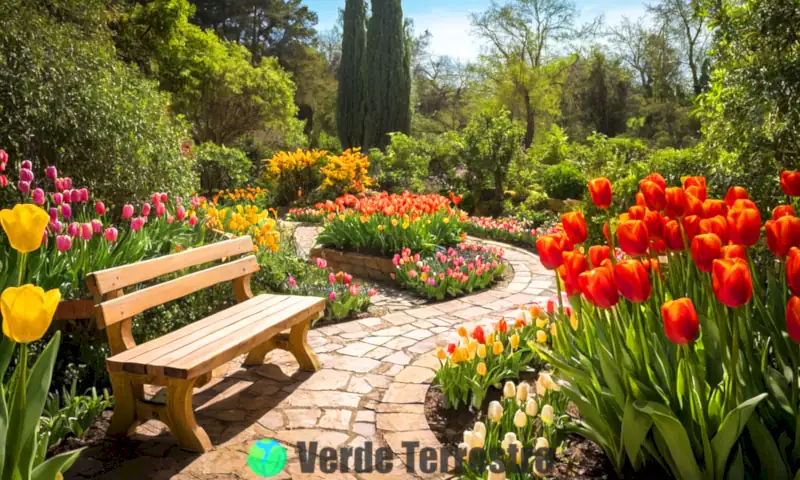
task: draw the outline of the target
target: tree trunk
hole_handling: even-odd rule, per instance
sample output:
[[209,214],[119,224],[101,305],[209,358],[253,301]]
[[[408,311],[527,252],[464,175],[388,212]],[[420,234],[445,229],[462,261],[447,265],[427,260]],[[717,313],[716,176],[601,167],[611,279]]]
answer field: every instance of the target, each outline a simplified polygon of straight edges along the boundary
[[526,113],[526,130],[524,142],[524,145],[526,149],[531,146],[534,138],[535,130],[535,111],[533,105],[531,104],[530,93],[526,90],[524,94],[525,105]]

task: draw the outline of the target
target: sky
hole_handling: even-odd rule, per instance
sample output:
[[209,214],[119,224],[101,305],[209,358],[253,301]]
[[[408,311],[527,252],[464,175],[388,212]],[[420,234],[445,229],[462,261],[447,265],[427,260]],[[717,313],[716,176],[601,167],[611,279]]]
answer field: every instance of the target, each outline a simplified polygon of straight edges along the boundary
[[[471,35],[470,14],[485,11],[491,0],[402,0],[404,15],[414,20],[415,30],[421,32],[427,29],[432,35],[430,50],[433,55],[447,55],[464,60],[474,60],[481,51],[481,42]],[[634,20],[644,15],[646,9],[644,0],[605,0],[601,2],[594,0],[575,0],[581,15],[581,22],[587,22],[603,14],[605,25],[616,25],[624,16]],[[339,9],[344,7],[345,0],[304,0],[305,4],[319,15],[318,31],[328,30],[337,23]]]

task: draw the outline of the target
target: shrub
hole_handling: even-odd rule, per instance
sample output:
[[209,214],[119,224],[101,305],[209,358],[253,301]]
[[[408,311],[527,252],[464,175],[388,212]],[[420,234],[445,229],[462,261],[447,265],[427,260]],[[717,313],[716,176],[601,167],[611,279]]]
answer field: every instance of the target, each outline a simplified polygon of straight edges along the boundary
[[428,172],[430,157],[430,146],[420,139],[411,137],[402,133],[393,133],[389,134],[391,140],[386,149],[386,154],[379,157],[380,162],[375,164],[376,178],[381,187],[391,192],[399,193],[406,190],[419,192],[423,190],[422,180],[428,176]]
[[212,142],[207,142],[194,149],[194,153],[199,173],[201,190],[205,192],[215,192],[219,190],[231,189],[247,184],[253,165],[242,150],[217,145]]
[[586,179],[577,167],[573,164],[569,162],[564,162],[548,167],[543,173],[541,182],[544,189],[550,197],[561,200],[574,199],[581,199],[586,189]]
[[104,410],[112,406],[113,402],[107,390],[103,390],[102,395],[98,395],[96,388],[92,387],[83,395],[77,395],[77,385],[74,380],[70,389],[64,388],[60,394],[57,389],[54,393],[49,393],[41,419],[39,433],[39,443],[46,449],[56,445],[63,439],[70,435],[78,438],[82,437]]
[[353,149],[348,149],[338,156],[329,156],[325,165],[321,167],[321,171],[323,179],[320,189],[324,191],[339,195],[347,193],[360,193],[373,184],[372,178],[368,175],[370,164],[368,157],[361,154],[360,149],[357,148]]
[[327,153],[326,151],[298,149],[294,152],[278,152],[270,159],[266,161],[267,169],[264,177],[275,186],[278,205],[287,205],[298,199],[305,193],[309,193],[318,187],[322,181],[320,171],[320,165]]

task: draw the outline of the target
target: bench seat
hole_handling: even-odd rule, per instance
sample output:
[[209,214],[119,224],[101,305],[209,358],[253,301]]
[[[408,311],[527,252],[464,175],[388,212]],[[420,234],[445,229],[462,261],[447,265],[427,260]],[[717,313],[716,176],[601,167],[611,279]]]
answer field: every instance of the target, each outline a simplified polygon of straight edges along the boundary
[[276,335],[313,315],[321,313],[325,306],[325,300],[317,297],[293,296],[262,294],[158,338],[106,359],[108,371],[182,379],[192,379],[210,371],[253,349]]

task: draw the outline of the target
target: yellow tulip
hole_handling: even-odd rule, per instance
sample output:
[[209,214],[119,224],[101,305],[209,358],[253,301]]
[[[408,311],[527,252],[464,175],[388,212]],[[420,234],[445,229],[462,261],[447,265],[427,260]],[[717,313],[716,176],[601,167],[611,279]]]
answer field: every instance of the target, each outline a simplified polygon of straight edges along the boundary
[[480,344],[478,347],[477,354],[479,358],[484,359],[486,358],[487,354],[487,349],[485,344]]
[[494,339],[495,337],[494,333],[490,333],[487,337],[487,344],[492,344],[494,343]]
[[477,365],[476,370],[479,376],[485,376],[487,372],[487,367],[485,363],[481,362]]
[[519,347],[520,339],[520,335],[515,333],[509,337],[510,342],[512,350],[513,349],[517,349]]
[[0,211],[0,222],[9,240],[10,246],[21,253],[28,253],[37,250],[41,245],[43,238],[43,234],[49,222],[49,215],[41,208],[32,204],[16,204],[12,210],[6,209]]
[[497,356],[498,355],[502,354],[504,349],[502,343],[498,341],[493,343],[493,349],[492,347],[493,354]]
[[545,331],[543,330],[538,330],[536,333],[536,340],[538,343],[545,344],[547,341],[547,335]]
[[447,358],[447,354],[445,350],[443,348],[439,348],[437,351],[437,358],[441,359],[439,360],[444,360]]
[[456,348],[452,356],[451,357],[451,361],[456,364],[460,363],[468,359],[469,355],[466,348],[461,346]]
[[536,320],[536,326],[541,329],[545,327],[547,325],[548,321],[549,320],[545,317],[544,317]]
[[551,336],[555,337],[557,333],[557,328],[555,323],[550,324],[550,328]]
[[49,327],[62,295],[57,288],[46,292],[40,287],[29,284],[19,287],[10,287],[5,289],[0,297],[0,312],[3,318],[2,330],[5,336],[18,343],[29,343],[40,339],[45,333]]
[[578,327],[578,320],[575,314],[573,312],[570,317],[570,324],[571,328],[575,331],[577,331]]

